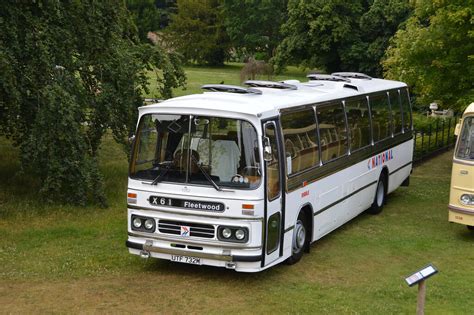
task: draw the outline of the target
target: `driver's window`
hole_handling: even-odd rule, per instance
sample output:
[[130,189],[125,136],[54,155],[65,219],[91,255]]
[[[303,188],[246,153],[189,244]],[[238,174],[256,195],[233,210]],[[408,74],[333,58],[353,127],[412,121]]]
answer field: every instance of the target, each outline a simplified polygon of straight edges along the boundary
[[272,200],[277,198],[280,194],[280,168],[279,163],[278,144],[276,140],[276,134],[275,125],[272,123],[267,123],[265,126],[265,136],[269,138],[269,140],[272,150],[272,160],[266,163],[267,187],[267,194],[268,200]]

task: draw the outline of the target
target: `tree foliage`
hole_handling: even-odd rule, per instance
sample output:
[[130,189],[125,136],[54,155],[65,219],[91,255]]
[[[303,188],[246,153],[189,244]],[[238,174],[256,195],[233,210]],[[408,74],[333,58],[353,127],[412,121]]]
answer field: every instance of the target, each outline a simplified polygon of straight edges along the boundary
[[287,0],[224,0],[223,5],[224,23],[232,43],[232,47],[240,51],[242,54],[250,56],[257,54],[261,54],[266,61],[273,56],[275,50],[281,39],[280,27],[286,19],[286,12]]
[[341,71],[358,71],[377,76],[381,74],[380,60],[388,44],[389,39],[396,31],[401,23],[409,16],[409,6],[407,0],[393,0],[389,1],[377,0],[358,0],[354,1],[334,0],[313,0],[309,1],[289,0],[288,7],[288,19],[282,28],[284,38],[278,49],[274,61],[279,69],[290,63],[296,64],[311,68],[318,68],[328,72]]
[[184,84],[184,75],[177,55],[166,53],[159,47],[139,43],[135,27],[123,3],[119,1],[106,2],[98,1],[71,1],[65,2],[57,0],[28,2],[5,1],[0,12],[0,121],[0,134],[12,138],[15,145],[20,147],[22,166],[24,171],[41,179],[42,184],[41,191],[46,198],[85,204],[91,198],[104,204],[103,189],[97,163],[97,156],[102,137],[110,129],[116,141],[126,146],[129,134],[134,130],[137,116],[137,107],[142,105],[142,93],[147,90],[148,80],[147,72],[155,67],[159,68],[156,84],[163,97],[171,97],[171,89]]
[[438,101],[446,107],[461,109],[468,105],[474,98],[474,28],[474,1],[470,0],[436,0],[434,1],[417,1],[414,15],[407,21],[406,26],[397,32],[388,50],[383,64],[387,77],[407,82],[418,96],[418,102],[428,104],[433,101]]
[[220,0],[177,0],[178,12],[174,16],[173,14],[171,23],[167,30],[167,40],[171,46],[181,53],[187,61],[192,61],[200,64],[221,65],[228,58],[230,46],[229,38],[224,27],[223,16],[220,4]]
[[168,26],[171,14],[175,13],[176,9],[176,0],[126,0],[126,4],[128,9],[131,13],[138,30],[139,37],[143,41],[148,41],[147,36],[148,32],[154,32],[163,29]]

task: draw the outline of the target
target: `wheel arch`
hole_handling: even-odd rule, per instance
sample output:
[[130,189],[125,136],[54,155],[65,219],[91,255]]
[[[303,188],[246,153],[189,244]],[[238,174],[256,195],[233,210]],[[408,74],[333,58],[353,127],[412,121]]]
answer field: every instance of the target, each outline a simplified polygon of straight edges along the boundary
[[305,214],[307,221],[309,224],[309,229],[308,233],[309,237],[308,245],[305,249],[305,252],[309,252],[309,246],[312,242],[313,238],[314,224],[314,213],[312,204],[309,201],[301,206],[298,212],[297,218],[301,212]]

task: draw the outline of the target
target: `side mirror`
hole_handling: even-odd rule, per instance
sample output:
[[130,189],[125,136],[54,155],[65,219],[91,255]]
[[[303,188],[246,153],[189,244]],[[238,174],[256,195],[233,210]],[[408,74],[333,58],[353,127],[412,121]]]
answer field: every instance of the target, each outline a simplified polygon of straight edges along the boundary
[[263,157],[266,162],[269,162],[273,160],[272,149],[270,143],[270,139],[267,137],[263,137]]
[[454,135],[457,136],[460,134],[461,124],[462,123],[458,123],[458,125],[457,123],[454,131]]
[[135,139],[135,135],[133,135],[128,138],[128,142],[131,146],[132,145]]

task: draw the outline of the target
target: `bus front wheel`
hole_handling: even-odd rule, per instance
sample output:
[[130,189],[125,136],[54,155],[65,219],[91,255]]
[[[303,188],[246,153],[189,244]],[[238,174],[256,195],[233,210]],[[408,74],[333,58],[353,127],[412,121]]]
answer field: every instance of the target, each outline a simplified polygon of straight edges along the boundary
[[366,211],[370,214],[379,214],[382,210],[385,202],[386,194],[386,188],[385,177],[383,173],[382,173],[379,178],[373,203],[372,203],[371,207]]
[[286,263],[290,265],[294,264],[300,260],[304,252],[306,246],[308,246],[309,237],[308,220],[305,213],[302,211],[300,211],[297,221],[295,225],[293,236],[292,249],[292,255],[287,259]]

